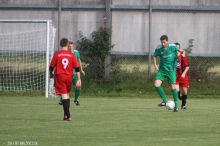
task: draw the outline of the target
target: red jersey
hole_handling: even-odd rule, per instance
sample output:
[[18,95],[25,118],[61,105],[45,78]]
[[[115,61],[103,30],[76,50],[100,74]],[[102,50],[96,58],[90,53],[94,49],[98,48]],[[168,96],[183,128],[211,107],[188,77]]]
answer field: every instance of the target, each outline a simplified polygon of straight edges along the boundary
[[66,74],[73,75],[73,69],[79,67],[78,61],[75,55],[71,52],[67,50],[61,50],[54,54],[54,55],[51,62],[50,66],[52,67],[56,67],[56,73],[55,71],[56,76],[58,74]]
[[[181,52],[180,55],[178,55],[177,67],[176,72],[177,76],[181,76],[185,69],[185,68],[189,66],[189,63],[188,58],[185,54],[185,56],[182,56]],[[187,77],[187,74],[186,75]]]

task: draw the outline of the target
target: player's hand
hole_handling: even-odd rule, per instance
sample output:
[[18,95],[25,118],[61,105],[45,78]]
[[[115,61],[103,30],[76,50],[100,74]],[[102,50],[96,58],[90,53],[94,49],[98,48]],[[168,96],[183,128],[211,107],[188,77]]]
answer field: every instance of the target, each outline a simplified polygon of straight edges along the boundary
[[85,75],[85,74],[84,70],[81,70],[81,71],[83,75],[84,77]]
[[155,65],[155,70],[158,71],[159,70],[157,65],[156,67]]
[[183,73],[181,76],[181,78],[185,78],[185,74]]
[[77,88],[81,87],[81,80],[77,80],[76,85],[76,87],[79,87]]
[[53,78],[55,76],[52,74],[50,74],[50,78]]
[[186,54],[185,50],[181,49],[180,51],[182,54]]

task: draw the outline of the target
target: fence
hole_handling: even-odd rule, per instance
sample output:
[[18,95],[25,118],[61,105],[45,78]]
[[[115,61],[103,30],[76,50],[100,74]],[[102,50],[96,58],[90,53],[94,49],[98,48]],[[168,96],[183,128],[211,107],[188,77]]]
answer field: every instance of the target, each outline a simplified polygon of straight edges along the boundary
[[[121,68],[127,72],[137,71],[145,74],[153,78],[154,70],[151,57],[157,45],[160,44],[160,36],[164,34],[168,35],[170,42],[179,42],[183,50],[191,47],[192,51],[189,55],[191,67],[189,73],[191,77],[191,81],[212,80],[219,78],[220,46],[219,37],[220,39],[220,1],[212,0],[208,1],[200,0],[141,0],[124,0],[120,1],[116,0],[57,0],[53,1],[47,0],[19,0],[15,1],[5,0],[1,0],[0,19],[51,19],[57,29],[57,34],[55,40],[55,50],[59,50],[58,46],[59,38],[66,37],[76,42],[79,38],[79,32],[82,32],[82,34],[92,40],[91,33],[98,30],[102,27],[112,28],[111,44],[115,46],[110,50],[110,57],[109,61],[114,61],[114,59],[121,60]],[[111,62],[106,62],[106,64],[111,64]],[[106,70],[108,74],[110,68]],[[84,55],[81,56],[83,61]]]

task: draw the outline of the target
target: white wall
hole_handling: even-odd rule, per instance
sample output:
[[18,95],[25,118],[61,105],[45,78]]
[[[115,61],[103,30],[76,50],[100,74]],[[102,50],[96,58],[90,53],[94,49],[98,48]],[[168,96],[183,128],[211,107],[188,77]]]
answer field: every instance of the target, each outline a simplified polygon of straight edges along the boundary
[[[167,34],[170,42],[179,42],[184,50],[188,45],[189,39],[195,39],[194,44],[193,53],[204,55],[216,55],[220,54],[220,11],[191,11],[153,10],[152,19],[152,34],[151,38],[152,42],[152,53],[155,48],[160,42],[159,37],[164,34]],[[79,32],[80,31],[87,37],[91,38],[91,33],[98,30],[102,26],[102,22],[100,19],[105,16],[105,10],[85,9],[73,9],[62,11],[61,18],[61,28],[58,28],[58,10],[52,9],[43,10],[39,9],[28,10],[20,9],[14,10],[12,8],[7,10],[1,9],[0,12],[0,19],[49,19],[53,21],[56,28],[60,30],[62,37],[72,38],[73,41],[77,41]],[[112,51],[116,53],[145,54],[149,51],[149,10],[112,10],[112,44],[116,44],[115,45]],[[220,0],[152,0],[153,7],[164,6],[191,6],[209,8],[213,8],[220,7]],[[54,1],[50,0],[38,0],[37,2],[34,0],[19,0],[15,1],[11,0],[0,0],[0,4],[9,4],[10,6],[24,4],[38,4],[57,5],[59,0]],[[146,6],[148,9],[149,0],[112,0],[112,7],[120,5],[131,6]],[[105,0],[84,0],[82,1],[78,0],[74,1],[69,0],[65,0],[61,3],[65,5],[71,4],[73,5],[77,4],[100,5],[105,5]],[[56,51],[58,48],[58,40],[56,35]]]

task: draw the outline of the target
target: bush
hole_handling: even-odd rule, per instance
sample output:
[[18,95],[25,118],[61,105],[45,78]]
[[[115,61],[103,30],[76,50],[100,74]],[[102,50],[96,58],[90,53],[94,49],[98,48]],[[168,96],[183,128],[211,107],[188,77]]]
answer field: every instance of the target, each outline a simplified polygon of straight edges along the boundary
[[77,49],[84,53],[83,63],[84,61],[86,65],[86,70],[88,70],[92,79],[100,84],[106,83],[109,84],[119,84],[120,81],[121,83],[120,74],[120,63],[119,65],[120,60],[115,57],[111,61],[110,65],[111,67],[109,76],[105,76],[105,63],[106,57],[110,55],[109,53],[110,51],[114,46],[115,45],[111,45],[110,39],[111,35],[112,32],[110,28],[105,28],[104,31],[102,27],[97,31],[93,31],[92,36],[93,40],[89,40],[88,38],[84,37],[82,33],[80,31],[79,35],[79,39],[77,42],[78,44]]
[[[212,58],[206,57],[201,57],[197,56],[195,57],[191,56],[187,58],[189,58],[190,66],[190,68],[188,74],[191,82],[199,81],[203,80],[204,81],[209,81],[215,74],[216,76],[216,72],[210,72],[210,69],[213,68],[214,68],[214,61],[213,63]],[[189,41],[189,45],[187,49],[185,50],[187,54],[190,54],[192,51],[193,47],[193,43],[194,39],[190,39]]]

